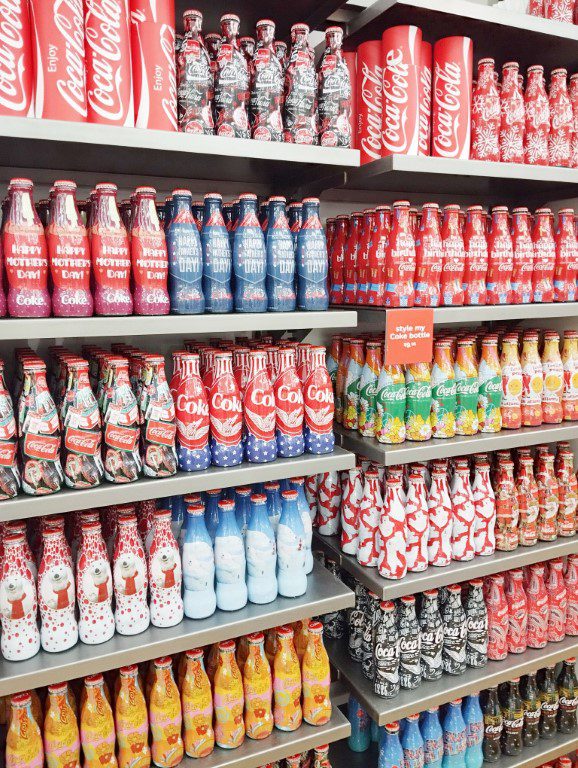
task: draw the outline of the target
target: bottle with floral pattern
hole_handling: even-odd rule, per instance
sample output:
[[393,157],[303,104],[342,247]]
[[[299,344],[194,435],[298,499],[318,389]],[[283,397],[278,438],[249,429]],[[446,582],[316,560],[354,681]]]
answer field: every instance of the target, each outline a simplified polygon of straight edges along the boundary
[[271,669],[264,651],[264,635],[261,631],[248,636],[248,655],[243,668],[243,680],[245,711],[244,719],[246,735],[254,739],[263,739],[271,734],[274,723],[271,705],[272,697],[272,684]]
[[0,586],[0,608],[2,631],[0,645],[3,657],[9,661],[25,660],[35,655],[40,647],[40,635],[37,624],[37,599],[35,575],[27,564],[25,548],[25,538],[21,532],[4,536],[4,554]]
[[186,754],[190,757],[197,758],[207,757],[214,749],[215,737],[213,727],[213,703],[211,687],[204,665],[203,649],[188,650],[185,654],[185,668],[184,677],[181,687],[181,696],[184,726],[184,745]]
[[302,687],[302,682],[300,664],[293,641],[294,631],[290,626],[282,626],[276,629],[277,647],[274,655],[273,664],[274,722],[277,729],[284,731],[294,731],[301,725],[302,719],[301,697]]
[[113,715],[102,673],[85,677],[81,700],[80,726],[81,742],[84,758],[84,768],[100,768],[104,765],[114,768],[118,766],[115,754],[115,727]]
[[148,571],[151,599],[151,622],[153,626],[164,627],[174,626],[182,620],[184,613],[183,601],[181,596],[182,578],[182,570],[180,552],[171,527],[171,512],[167,510],[158,510],[154,513],[153,522],[153,536],[148,559]]
[[119,768],[149,768],[151,760],[151,754],[148,742],[148,734],[149,730],[148,713],[145,697],[139,683],[137,664],[120,668],[118,682],[119,687],[115,703],[115,714],[116,732],[118,743],[118,762]]
[[62,683],[48,686],[48,697],[46,714],[43,726],[44,746],[47,768],[80,768],[80,741],[77,717],[68,699],[68,683]]
[[235,643],[232,639],[218,643],[218,658],[213,687],[213,697],[215,712],[215,741],[218,746],[225,749],[234,749],[243,743],[245,735],[245,727],[243,715],[244,703],[244,697],[242,677],[235,659]]
[[115,624],[117,632],[124,635],[138,634],[146,629],[150,623],[150,611],[147,598],[148,586],[148,573],[145,553],[135,514],[130,512],[118,515],[117,532],[114,550],[113,567],[115,602]]
[[42,533],[43,548],[37,584],[41,623],[41,644],[45,651],[56,652],[66,650],[75,645],[78,640],[78,625],[75,613],[75,583],[70,554],[63,530],[47,528]]
[[6,768],[43,768],[44,762],[44,753],[42,735],[40,726],[36,721],[32,712],[32,700],[29,692],[23,692],[12,696],[10,700],[11,711],[8,732],[6,738]]
[[183,741],[181,737],[182,725],[182,714],[180,696],[173,675],[171,657],[162,657],[154,661],[154,681],[151,688],[149,699],[149,713],[152,738],[151,753],[153,762],[157,768],[174,768],[183,760],[184,750]]
[[82,541],[79,553],[77,571],[77,597],[80,615],[79,624],[79,635],[82,642],[89,644],[98,644],[109,640],[115,633],[115,622],[112,607],[113,587],[112,576],[105,543],[102,535],[100,523],[96,521],[81,524]]
[[309,638],[302,664],[303,708],[303,719],[311,725],[317,726],[326,724],[331,718],[332,707],[329,695],[330,679],[329,659],[323,643],[323,624],[318,621],[310,621],[308,629]]

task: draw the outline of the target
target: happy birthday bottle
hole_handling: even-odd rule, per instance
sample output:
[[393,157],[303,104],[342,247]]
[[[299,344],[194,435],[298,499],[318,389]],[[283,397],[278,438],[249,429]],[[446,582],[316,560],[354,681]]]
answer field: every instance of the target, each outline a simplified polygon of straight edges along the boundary
[[203,222],[201,232],[201,239],[203,258],[203,289],[206,305],[206,313],[227,313],[233,311],[233,296],[231,290],[232,260],[230,239],[224,221],[222,211],[222,196],[217,193],[211,193],[204,196]]
[[135,206],[130,239],[134,289],[134,309],[136,315],[167,315],[170,309],[170,301],[167,287],[168,271],[167,251],[164,232],[158,218],[155,203],[156,190],[152,187],[137,187],[135,194]]
[[191,206],[192,198],[191,191],[184,189],[175,189],[172,194],[173,210],[170,221],[165,224],[166,247],[168,256],[169,286],[171,312],[175,314],[199,314],[205,312],[205,301],[202,289],[203,261],[199,231],[193,218]]

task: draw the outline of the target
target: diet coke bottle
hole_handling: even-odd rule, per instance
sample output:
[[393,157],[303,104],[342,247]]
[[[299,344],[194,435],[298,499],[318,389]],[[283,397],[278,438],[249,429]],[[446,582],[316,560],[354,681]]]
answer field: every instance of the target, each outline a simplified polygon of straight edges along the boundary
[[210,59],[201,34],[203,16],[199,10],[186,10],[183,15],[183,21],[185,33],[182,45],[177,57],[177,76],[178,120],[179,130],[186,133],[205,134],[210,135],[214,134],[214,123],[212,109],[212,102],[214,94],[214,79]]
[[524,150],[525,163],[531,165],[549,165],[549,159],[550,107],[544,84],[544,69],[540,64],[528,67],[526,87],[524,95],[525,117]]
[[284,125],[283,138],[285,142],[303,144],[318,144],[317,109],[317,76],[315,70],[313,51],[308,43],[309,27],[305,24],[299,23],[292,26],[291,31],[291,52],[285,73],[283,121]]
[[225,14],[220,21],[223,40],[220,46],[216,61],[214,104],[217,135],[244,138],[250,137],[247,109],[247,104],[249,97],[249,74],[247,60],[239,47],[238,36],[240,21],[239,17],[234,14]]
[[239,390],[232,369],[232,356],[230,352],[221,352],[215,355],[215,365],[212,383],[209,392],[209,409],[211,432],[211,448],[212,464],[223,467],[234,466],[241,463],[243,456],[242,434],[243,414],[242,403]]
[[268,19],[261,19],[256,23],[257,37],[257,45],[250,64],[251,85],[250,104],[251,135],[253,139],[268,141],[282,141],[283,137],[282,109],[284,80],[284,74],[282,65],[275,53],[274,45],[275,31],[275,23]]
[[351,102],[351,86],[348,68],[342,54],[343,30],[337,26],[329,26],[325,33],[326,47],[318,66],[318,89],[319,141],[322,146],[351,147],[351,126],[350,122]]

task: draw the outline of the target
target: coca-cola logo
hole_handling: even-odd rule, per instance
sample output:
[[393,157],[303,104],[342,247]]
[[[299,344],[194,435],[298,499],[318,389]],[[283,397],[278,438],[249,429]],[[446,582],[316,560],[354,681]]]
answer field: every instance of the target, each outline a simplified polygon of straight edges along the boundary
[[135,450],[139,432],[138,428],[122,427],[107,423],[104,437],[106,442],[110,447],[129,452]]
[[[57,88],[61,96],[74,111],[83,117],[87,115],[85,92],[86,81],[85,76],[84,23],[82,4],[81,0],[54,0],[53,9],[53,16],[54,22],[65,43],[65,58],[66,62],[65,77],[57,80]],[[42,23],[41,19],[36,23]]]
[[17,447],[16,443],[0,443],[0,466],[13,466],[16,454]]
[[433,112],[435,116],[432,143],[437,155],[450,158],[458,157],[460,152],[459,131],[461,124],[461,68],[458,62],[447,62],[443,65],[436,61],[434,68]]
[[420,645],[420,641],[419,637],[415,637],[410,639],[402,638],[400,641],[400,651],[405,654],[416,653],[419,649]]
[[409,142],[407,135],[409,102],[409,65],[403,61],[403,51],[399,49],[390,49],[386,54],[383,75],[383,100],[382,137],[384,148],[393,153],[407,153]]
[[55,461],[58,455],[60,444],[60,438],[55,436],[37,435],[29,433],[25,436],[23,453],[31,458],[42,460]]
[[175,408],[180,417],[184,413],[190,416],[208,416],[209,414],[208,402],[203,398],[195,398],[188,396],[190,395],[179,394],[176,399]]
[[152,420],[148,422],[146,430],[145,439],[149,442],[160,444],[168,446],[173,446],[175,441],[176,425],[169,423],[154,421]]
[[71,452],[94,456],[97,452],[100,444],[100,432],[88,432],[81,430],[71,428],[67,428],[64,437],[64,444],[66,449]]
[[399,649],[396,643],[385,645],[379,642],[375,644],[374,654],[377,661],[391,661],[395,659],[399,654]]
[[306,396],[309,401],[317,403],[321,405],[333,404],[333,394],[331,390],[325,387],[321,388],[314,384],[311,385],[306,388]]
[[24,0],[0,0],[0,105],[15,113],[24,111],[30,98],[24,81],[26,66],[32,63],[25,60],[26,53],[23,35],[23,8],[27,7]]
[[[129,104],[123,102],[123,90],[127,85],[126,80],[129,76],[127,65],[123,66],[123,56],[127,55],[126,34],[126,11],[122,0],[87,0],[85,21],[87,52],[90,61],[89,76],[88,99],[90,106],[98,115],[113,122],[121,122]],[[127,86],[130,90],[130,79]]]
[[168,97],[162,98],[162,107],[174,130],[177,131],[177,97],[176,74],[176,67],[174,54],[175,46],[175,32],[174,28],[166,24],[162,24],[160,28],[160,39],[161,49],[167,65],[168,79]]
[[381,157],[381,134],[383,101],[382,96],[383,70],[380,66],[370,67],[363,61],[358,78],[361,74],[360,94],[365,110],[361,118],[362,124],[360,128],[360,143],[362,151],[373,160]]

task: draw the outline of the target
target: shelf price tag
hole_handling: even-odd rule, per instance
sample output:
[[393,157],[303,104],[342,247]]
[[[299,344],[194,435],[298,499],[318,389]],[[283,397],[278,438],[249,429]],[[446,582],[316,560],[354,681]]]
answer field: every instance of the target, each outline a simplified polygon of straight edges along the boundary
[[433,322],[434,312],[433,308],[404,308],[400,309],[388,309],[386,313],[385,334],[385,365],[392,365],[425,362],[431,362],[433,358]]

